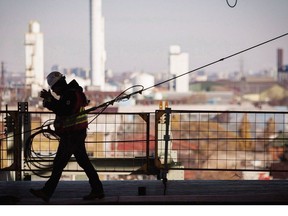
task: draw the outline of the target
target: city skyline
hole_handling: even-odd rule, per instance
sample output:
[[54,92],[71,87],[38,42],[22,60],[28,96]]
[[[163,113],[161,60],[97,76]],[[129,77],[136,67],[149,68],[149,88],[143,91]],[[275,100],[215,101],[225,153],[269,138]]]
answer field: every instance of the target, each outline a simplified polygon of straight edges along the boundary
[[[272,2],[268,0],[238,1],[234,8],[230,8],[224,0],[211,2],[195,0],[159,0],[155,1],[149,0],[105,0],[102,4],[102,13],[105,19],[105,43],[107,54],[106,69],[111,69],[114,73],[128,71],[163,72],[168,71],[169,46],[174,45],[180,45],[182,51],[189,53],[190,71],[201,66],[280,35],[287,33],[286,26],[288,2],[284,0],[277,0]],[[46,1],[28,0],[24,1],[16,0],[0,0],[0,31],[1,35],[0,48],[0,61],[4,61],[7,71],[16,72],[25,72],[24,37],[28,24],[32,20],[36,20],[40,23],[44,38],[44,55],[45,73],[49,72],[55,63],[64,68],[81,67],[89,69],[89,0],[72,0]],[[217,64],[205,69],[209,71],[215,71],[232,72],[243,67],[245,71],[276,68],[276,56],[278,47],[284,50],[284,64],[288,64],[288,37],[286,36],[270,43]]]

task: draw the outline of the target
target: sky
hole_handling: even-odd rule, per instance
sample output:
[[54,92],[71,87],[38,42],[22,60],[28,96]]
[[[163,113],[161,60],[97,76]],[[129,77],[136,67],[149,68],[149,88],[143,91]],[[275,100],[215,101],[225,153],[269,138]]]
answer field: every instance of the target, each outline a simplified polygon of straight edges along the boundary
[[[180,45],[181,51],[189,53],[189,69],[193,70],[207,64],[288,32],[288,0],[238,0],[234,8],[229,7],[225,0],[102,0],[102,12],[105,19],[105,46],[107,54],[106,68],[116,73],[127,71],[162,72],[168,71],[168,61],[169,45]],[[40,23],[40,30],[44,35],[44,62],[45,73],[49,73],[53,65],[57,64],[62,67],[67,68],[78,67],[89,68],[89,0],[0,0],[0,61],[4,62],[6,72],[25,72],[25,59],[24,38],[28,28],[29,21],[36,20]],[[240,71],[241,61],[244,71],[255,71],[276,68],[276,50],[281,47],[284,51],[284,63],[288,65],[288,35],[277,40],[208,67],[204,71],[214,71],[225,72]],[[232,5],[237,0],[227,0]]]

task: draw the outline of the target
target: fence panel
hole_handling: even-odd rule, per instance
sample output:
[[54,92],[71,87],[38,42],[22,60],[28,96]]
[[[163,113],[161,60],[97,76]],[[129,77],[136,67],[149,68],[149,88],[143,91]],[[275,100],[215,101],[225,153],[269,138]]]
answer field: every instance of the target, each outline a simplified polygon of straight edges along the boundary
[[171,147],[170,152],[171,160],[183,166],[177,167],[170,167],[170,169],[201,170],[234,171],[271,171],[271,165],[287,160],[286,155],[286,145],[288,144],[287,117],[287,113],[283,112],[252,112],[226,111],[222,112],[216,111],[182,111],[172,110],[170,128],[171,134]]

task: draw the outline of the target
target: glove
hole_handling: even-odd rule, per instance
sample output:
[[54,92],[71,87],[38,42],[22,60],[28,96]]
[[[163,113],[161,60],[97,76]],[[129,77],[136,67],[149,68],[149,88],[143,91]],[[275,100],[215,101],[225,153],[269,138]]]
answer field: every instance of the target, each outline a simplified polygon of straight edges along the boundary
[[48,100],[52,98],[53,97],[50,90],[48,91],[44,89],[40,92],[40,97],[44,99],[44,100]]
[[50,90],[48,91],[44,89],[40,92],[40,97],[43,98],[43,107],[49,108],[50,102],[51,102],[53,97]]

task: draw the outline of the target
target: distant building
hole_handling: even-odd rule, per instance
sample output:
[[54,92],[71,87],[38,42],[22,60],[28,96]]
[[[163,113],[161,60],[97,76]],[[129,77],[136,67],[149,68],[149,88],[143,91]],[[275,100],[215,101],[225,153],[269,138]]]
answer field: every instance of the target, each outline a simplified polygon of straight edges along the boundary
[[44,78],[44,64],[43,35],[40,31],[40,24],[36,21],[31,21],[30,20],[28,33],[25,34],[25,66],[26,64],[25,71],[25,85],[27,89],[30,89],[31,93],[31,97],[38,97],[38,94],[41,90],[43,86]]
[[63,72],[65,75],[74,74],[74,75],[83,79],[89,79],[88,75],[88,71],[80,67],[74,67],[76,68],[71,68],[69,69],[65,68],[64,67]]
[[[171,77],[171,78],[176,77],[185,73],[189,71],[189,57],[188,53],[181,53],[180,46],[176,45],[172,45],[171,47],[170,45],[169,56],[169,73]],[[188,92],[189,90],[189,77],[188,77],[184,75],[171,81],[169,89],[173,91],[179,92]]]

